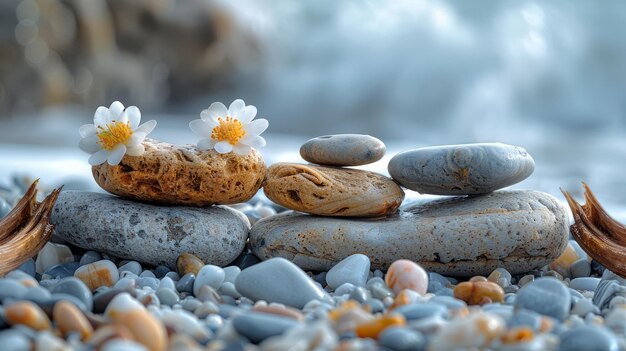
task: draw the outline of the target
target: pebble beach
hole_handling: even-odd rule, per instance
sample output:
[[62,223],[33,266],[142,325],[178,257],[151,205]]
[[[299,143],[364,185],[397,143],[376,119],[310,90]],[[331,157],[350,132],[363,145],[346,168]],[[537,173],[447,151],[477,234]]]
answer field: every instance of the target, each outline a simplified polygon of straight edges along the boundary
[[[93,165],[94,180],[109,194],[77,190],[61,191],[50,218],[56,232],[39,253],[0,279],[0,344],[3,350],[537,350],[626,350],[626,280],[592,259],[570,235],[570,211],[560,199],[538,190],[503,190],[531,176],[537,164],[523,147],[494,143],[436,146],[405,150],[392,156],[388,164],[389,176],[352,167],[379,161],[385,155],[385,144],[375,137],[352,134],[315,137],[300,147],[301,163],[279,162],[267,165],[257,152],[237,156],[145,139],[143,156],[124,157],[119,165]],[[0,188],[0,217],[6,216],[31,183],[18,177]],[[404,195],[407,190],[439,196],[417,201]]]

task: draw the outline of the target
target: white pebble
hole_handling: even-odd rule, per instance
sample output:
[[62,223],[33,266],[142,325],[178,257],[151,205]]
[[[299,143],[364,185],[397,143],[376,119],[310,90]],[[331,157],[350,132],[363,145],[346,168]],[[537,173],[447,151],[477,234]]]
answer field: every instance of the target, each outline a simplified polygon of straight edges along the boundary
[[42,274],[48,269],[56,265],[69,262],[73,262],[74,258],[72,253],[69,247],[65,245],[48,242],[44,246],[39,253],[35,262],[36,266],[36,272]]
[[217,266],[213,265],[206,265],[201,268],[196,277],[194,283],[193,291],[196,296],[199,294],[200,289],[203,285],[207,285],[216,290],[219,289],[225,278],[225,274],[223,269]]

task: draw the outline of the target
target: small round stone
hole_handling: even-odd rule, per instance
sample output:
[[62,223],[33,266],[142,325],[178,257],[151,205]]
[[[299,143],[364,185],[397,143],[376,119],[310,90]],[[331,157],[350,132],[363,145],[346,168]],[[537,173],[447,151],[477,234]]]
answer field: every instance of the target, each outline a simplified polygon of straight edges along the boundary
[[414,351],[423,350],[425,346],[426,340],[421,333],[407,328],[397,327],[390,327],[383,331],[378,340],[380,345],[395,351]]
[[525,308],[554,318],[561,321],[565,320],[570,311],[571,295],[567,287],[560,281],[554,278],[544,277],[536,280],[524,286],[517,294],[515,305],[518,308]]
[[80,262],[80,266],[86,265],[92,263],[102,260],[102,258],[101,254],[95,251],[87,251],[81,258],[79,264]]
[[58,301],[54,307],[53,312],[53,317],[55,322],[61,333],[66,336],[71,333],[78,333],[82,340],[87,340],[93,334],[93,328],[83,313],[72,303],[65,301]]
[[360,254],[354,254],[342,260],[329,270],[326,276],[326,281],[331,288],[335,289],[342,285],[342,284],[349,283],[355,286],[364,286],[367,281],[368,275],[370,271],[370,260],[366,255]]
[[580,350],[591,351],[615,351],[620,350],[616,338],[607,329],[594,326],[581,326],[570,330],[561,335],[560,351],[576,351]]
[[388,328],[396,326],[397,327],[406,325],[406,319],[400,314],[390,314],[381,316],[371,321],[363,323],[357,324],[355,330],[356,335],[361,338],[370,338],[377,339],[381,333]]
[[34,303],[27,301],[20,301],[6,306],[4,313],[6,321],[13,326],[18,325],[24,325],[34,330],[45,330],[49,329],[51,324],[49,319],[43,310]]
[[136,275],[140,275],[142,271],[142,267],[140,263],[135,261],[130,261],[119,267],[119,272],[121,273],[125,271],[127,271],[132,273]]
[[193,273],[188,273],[186,274],[180,278],[176,284],[176,290],[182,293],[184,292],[187,293],[193,293],[194,288],[195,276]]
[[51,267],[57,265],[68,262],[72,262],[74,259],[73,255],[69,247],[65,245],[49,242],[45,244],[45,245],[38,254],[35,262],[36,264],[36,272],[42,274]]
[[197,275],[195,279],[193,291],[194,291],[194,295],[198,295],[199,290],[202,285],[207,285],[216,290],[220,287],[224,280],[225,276],[223,269],[217,266],[213,265],[206,265],[201,268]]
[[430,302],[428,303],[421,303],[402,306],[394,310],[395,313],[399,313],[403,315],[407,320],[417,320],[430,317],[437,316],[446,319],[449,317],[449,313],[448,309],[445,305],[437,303]]
[[321,136],[311,139],[302,145],[300,149],[300,154],[303,159],[309,162],[322,165],[341,166],[356,166],[368,164],[378,161],[384,156],[386,147],[383,142],[376,138],[368,135],[352,134],[338,134],[334,135]]
[[195,275],[197,275],[201,268],[205,266],[205,263],[201,259],[194,255],[190,253],[182,253],[178,258],[176,263],[177,271],[181,277],[188,273],[192,273]]
[[421,266],[409,260],[401,259],[392,263],[385,278],[386,285],[396,293],[398,293],[404,289],[411,289],[423,295],[427,292],[428,284],[428,276],[425,270]]
[[600,279],[599,278],[591,277],[582,277],[580,278],[576,278],[571,280],[569,286],[573,289],[583,291],[595,291],[600,281]]
[[114,263],[108,260],[102,260],[97,262],[82,266],[76,270],[74,276],[83,281],[92,291],[99,287],[104,286],[111,287],[119,280],[119,273],[118,269]]
[[504,302],[504,291],[499,285],[491,281],[477,281],[473,282],[469,281],[458,284],[454,289],[454,297],[455,297],[464,301],[470,305],[480,305],[495,302]]

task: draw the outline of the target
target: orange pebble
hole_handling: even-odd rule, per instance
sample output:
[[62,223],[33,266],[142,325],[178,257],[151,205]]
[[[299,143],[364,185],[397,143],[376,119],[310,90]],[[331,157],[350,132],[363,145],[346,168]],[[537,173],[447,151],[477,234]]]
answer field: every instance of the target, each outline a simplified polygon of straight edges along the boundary
[[87,339],[93,334],[93,328],[83,313],[73,304],[67,301],[60,301],[55,304],[53,311],[53,317],[60,331],[65,335],[75,332],[80,333],[82,341]]
[[425,270],[420,266],[414,262],[404,259],[400,259],[392,263],[385,277],[385,282],[389,288],[391,288],[397,295],[401,290],[406,289],[414,290],[422,295],[426,294],[428,286],[428,276]]
[[533,340],[534,336],[533,330],[528,327],[518,327],[520,328],[515,328],[508,331],[504,333],[501,337],[502,342],[505,344],[513,344],[529,342]]
[[188,273],[192,273],[195,275],[197,275],[200,269],[204,267],[204,263],[201,259],[194,255],[189,253],[182,253],[178,258],[176,264],[178,272],[181,277]]
[[376,339],[386,328],[393,326],[404,326],[406,323],[406,319],[402,315],[396,314],[386,315],[378,318],[370,322],[358,325],[355,330],[357,336],[361,338],[372,338]]
[[405,290],[400,291],[395,298],[393,303],[389,308],[389,310],[391,310],[401,306],[407,305],[412,303],[416,301],[420,296],[417,292],[407,289],[403,289]]
[[119,273],[117,268],[113,262],[106,260],[102,260],[79,267],[75,272],[74,276],[84,282],[92,291],[102,286],[112,287],[119,279]]
[[49,319],[43,310],[35,304],[29,301],[20,301],[10,305],[5,308],[5,320],[11,325],[24,325],[35,330],[45,330],[49,329],[51,324]]
[[463,282],[457,285],[454,289],[454,297],[462,300],[471,305],[478,305],[493,302],[504,302],[504,291],[498,284],[488,281],[478,281],[476,282]]

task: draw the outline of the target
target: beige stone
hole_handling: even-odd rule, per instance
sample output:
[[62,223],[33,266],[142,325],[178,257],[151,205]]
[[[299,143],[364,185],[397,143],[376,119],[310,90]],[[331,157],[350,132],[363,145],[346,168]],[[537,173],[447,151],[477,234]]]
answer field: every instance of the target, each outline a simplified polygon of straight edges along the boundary
[[342,217],[375,217],[384,216],[395,212],[404,198],[404,192],[393,180],[377,173],[361,170],[328,167],[290,163],[278,163],[269,167],[264,192],[273,201],[283,206],[294,210],[323,216]]
[[214,150],[202,151],[191,145],[174,145],[146,138],[143,144],[146,152],[141,156],[124,156],[119,165],[112,166],[107,163],[92,167],[92,173],[97,183],[104,189],[114,194],[127,198],[146,202],[175,205],[206,206],[216,204],[230,204],[244,202],[252,198],[261,186],[265,177],[266,168],[261,154],[253,149],[247,156],[241,156],[234,153],[220,154]]

